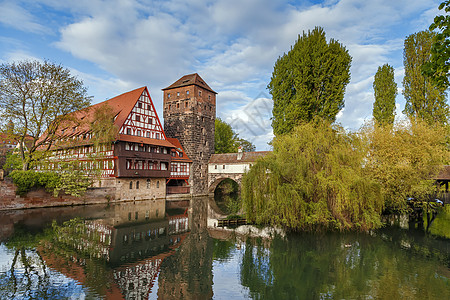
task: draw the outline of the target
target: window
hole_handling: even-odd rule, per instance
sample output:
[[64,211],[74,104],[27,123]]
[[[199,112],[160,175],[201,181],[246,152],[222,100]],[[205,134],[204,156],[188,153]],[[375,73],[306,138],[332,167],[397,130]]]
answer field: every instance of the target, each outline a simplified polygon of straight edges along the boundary
[[148,103],[147,108],[147,110],[151,110],[151,107]]
[[225,169],[225,165],[223,165],[223,169]]
[[149,118],[148,121],[149,124],[152,124],[153,123],[153,119],[151,118]]
[[170,98],[171,96],[170,92],[169,94],[168,92],[167,98]]
[[177,103],[177,108],[179,108],[179,103]]
[[177,97],[179,97],[180,96],[180,92],[177,92]]
[[202,93],[199,89],[198,95],[201,96],[202,94]]
[[126,133],[127,131],[127,135],[131,135],[131,129],[129,128],[127,128]]
[[186,93],[187,97],[189,94],[189,90],[187,90]]
[[139,130],[137,130],[137,136],[141,136],[141,131]]
[[171,105],[169,103],[168,109],[170,110],[171,109]]
[[149,138],[150,136],[150,132],[148,130],[146,133],[146,137]]
[[142,103],[138,103],[138,108],[142,108]]
[[133,184],[131,180],[130,182],[129,187],[129,189],[132,189]]
[[135,118],[136,121],[140,121],[140,116],[138,115],[136,115]]
[[137,181],[136,184],[136,189],[139,189],[139,181]]
[[186,101],[185,104],[185,108],[189,107],[188,106],[188,101]]
[[132,160],[126,160],[126,169],[132,169]]
[[208,95],[208,100],[211,100],[211,95]]
[[179,152],[179,157],[183,157],[183,152]]
[[187,166],[185,165],[180,165],[180,172],[186,172],[187,170]]
[[217,169],[217,165],[215,165],[215,169]]
[[159,188],[159,181],[157,181],[157,188]]
[[177,165],[176,164],[172,164],[171,167],[171,172],[177,172]]
[[[137,221],[138,217],[138,213],[136,210],[135,214],[135,218]],[[139,234],[138,239],[140,239],[140,235]]]
[[160,138],[160,134],[158,133],[156,133],[156,139],[159,139]]
[[[150,179],[147,179],[147,189],[150,189],[151,183]],[[148,212],[148,211],[147,210],[147,212]]]

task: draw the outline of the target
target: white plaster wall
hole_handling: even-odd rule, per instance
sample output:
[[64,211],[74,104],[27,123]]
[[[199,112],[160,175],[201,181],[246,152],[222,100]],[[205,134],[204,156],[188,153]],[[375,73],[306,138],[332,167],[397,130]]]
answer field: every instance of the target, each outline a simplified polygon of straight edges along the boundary
[[[208,172],[211,174],[221,174],[240,173],[244,173],[249,169],[250,165],[249,163],[241,163],[243,164],[209,164],[208,167]],[[217,165],[217,169],[214,167]],[[225,167],[225,168],[222,167],[226,166]]]

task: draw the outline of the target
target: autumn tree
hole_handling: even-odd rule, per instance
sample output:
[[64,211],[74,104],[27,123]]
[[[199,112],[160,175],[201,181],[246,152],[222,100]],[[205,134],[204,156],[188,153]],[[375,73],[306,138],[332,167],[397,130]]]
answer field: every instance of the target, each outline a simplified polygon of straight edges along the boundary
[[[48,61],[40,62],[35,60],[0,64],[0,105],[1,121],[11,121],[15,124],[12,134],[19,142],[19,154],[22,160],[22,170],[27,170],[30,164],[38,159],[39,148],[48,151],[57,138],[56,133],[63,122],[70,118],[70,113],[89,106],[91,98],[87,96],[87,91],[82,82],[72,75],[69,70],[60,65],[55,64]],[[24,145],[25,138],[32,136],[27,150]]]
[[268,88],[274,101],[272,123],[273,130],[275,135],[288,133],[297,125],[305,121],[310,121],[316,117],[319,117],[334,123],[337,114],[344,106],[344,94],[346,86],[350,80],[350,73],[351,57],[345,47],[337,41],[333,39],[327,42],[324,30],[320,26],[316,28],[300,35],[291,50],[280,57],[276,62]]
[[446,15],[439,15],[434,18],[434,22],[428,28],[436,33],[431,49],[431,57],[429,62],[424,67],[424,73],[432,79],[436,85],[442,88],[448,88],[450,84],[449,82],[450,58],[450,15],[448,14],[450,11],[450,0],[446,0],[439,5],[439,10],[445,10]]
[[397,85],[394,79],[394,68],[388,64],[386,64],[380,67],[379,66],[375,75],[373,85],[375,100],[373,107],[373,116],[377,123],[381,125],[391,125],[394,123],[395,115],[395,100],[397,93]]
[[219,154],[222,153],[233,153],[238,152],[238,147],[241,146],[244,152],[255,151],[255,146],[250,142],[242,138],[239,138],[238,134],[236,134],[230,125],[224,121],[219,118],[215,118],[215,153]]
[[381,186],[385,201],[385,206],[387,210],[401,211],[407,208],[406,199],[410,197],[421,201],[429,199],[436,191],[435,181],[433,179],[439,172],[444,164],[449,164],[450,154],[445,142],[446,136],[446,128],[437,124],[430,125],[421,120],[412,120],[396,123],[391,129],[366,123],[360,131],[366,138],[368,150],[364,164],[364,169],[368,177],[373,179]]
[[437,87],[431,79],[422,74],[423,65],[430,61],[431,49],[433,42],[434,33],[430,31],[422,31],[411,35],[406,38],[404,44],[404,61],[405,75],[403,81],[404,88],[403,93],[406,101],[404,113],[411,118],[418,118],[424,120],[429,123],[448,123],[449,109],[446,98],[447,96],[445,88]]

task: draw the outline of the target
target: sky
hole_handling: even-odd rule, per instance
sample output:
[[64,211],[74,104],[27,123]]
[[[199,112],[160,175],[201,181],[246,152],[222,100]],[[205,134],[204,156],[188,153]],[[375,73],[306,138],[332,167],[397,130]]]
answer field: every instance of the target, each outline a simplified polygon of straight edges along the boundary
[[231,124],[239,136],[253,142],[258,150],[268,150],[273,134],[270,120],[273,103],[267,87],[277,58],[289,50],[300,34],[319,26],[324,28],[328,39],[333,38],[343,44],[352,56],[351,79],[344,96],[345,106],[338,114],[337,121],[350,130],[356,130],[367,120],[371,118],[374,99],[372,84],[377,68],[388,62],[394,69],[399,92],[396,101],[398,117],[406,104],[402,95],[403,63],[403,43],[406,36],[428,28],[439,11],[437,7],[442,0],[311,0],[293,1],[271,0],[167,0],[161,1],[133,0],[0,0],[0,64],[27,59],[49,60],[62,65],[83,81],[94,104],[142,86],[147,86],[160,118],[162,119],[162,90],[186,74],[197,73],[217,92],[217,116]]

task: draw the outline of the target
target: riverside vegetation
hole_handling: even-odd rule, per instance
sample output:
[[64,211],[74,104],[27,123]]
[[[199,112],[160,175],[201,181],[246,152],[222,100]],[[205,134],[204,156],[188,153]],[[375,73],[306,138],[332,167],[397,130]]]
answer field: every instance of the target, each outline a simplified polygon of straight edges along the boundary
[[449,159],[444,127],[430,126],[423,122],[402,123],[391,127],[380,127],[369,123],[356,133],[348,132],[338,125],[331,125],[325,121],[316,121],[302,124],[294,128],[290,134],[278,136],[272,141],[274,152],[258,161],[243,178],[242,189],[243,204],[247,219],[260,224],[280,225],[291,230],[337,229],[342,230],[366,230],[379,227],[381,223],[381,215],[383,211],[407,212],[406,197],[425,200],[437,191],[432,178]]

